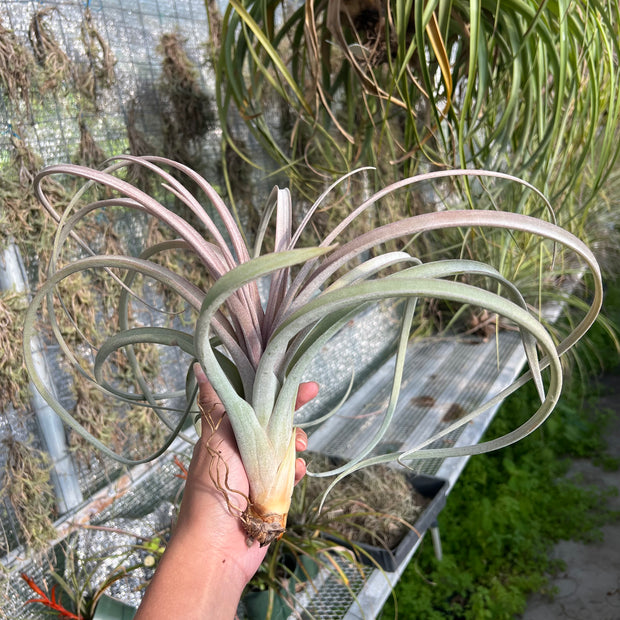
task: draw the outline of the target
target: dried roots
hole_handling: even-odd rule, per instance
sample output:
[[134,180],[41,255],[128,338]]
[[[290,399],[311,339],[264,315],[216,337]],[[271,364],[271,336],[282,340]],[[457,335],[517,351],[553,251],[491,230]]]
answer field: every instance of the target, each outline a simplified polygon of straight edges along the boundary
[[266,515],[256,511],[252,503],[249,502],[245,511],[240,515],[240,519],[248,536],[248,546],[252,545],[254,541],[258,541],[261,547],[265,546],[278,539],[284,534],[285,530],[286,515],[270,513]]
[[[222,421],[223,417],[216,422],[211,415],[213,407],[209,412],[199,400],[198,404],[201,412],[202,432],[210,431],[210,435],[205,444],[211,458],[210,477],[214,486],[221,494],[231,515],[238,517],[247,535],[247,544],[249,548],[256,540],[263,547],[280,538],[285,531],[286,515],[278,514],[264,514],[257,509],[249,497],[244,493],[229,486],[229,467],[217,446],[210,445]],[[244,510],[231,499],[235,494],[247,502]]]

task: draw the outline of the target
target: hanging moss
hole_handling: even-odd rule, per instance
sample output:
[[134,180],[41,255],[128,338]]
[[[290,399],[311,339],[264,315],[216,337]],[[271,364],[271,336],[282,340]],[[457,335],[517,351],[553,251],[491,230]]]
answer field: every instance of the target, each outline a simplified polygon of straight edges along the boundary
[[193,140],[202,136],[212,127],[215,117],[211,104],[210,98],[202,89],[199,83],[199,75],[197,69],[189,58],[183,47],[183,41],[177,33],[166,33],[161,36],[158,51],[162,56],[162,91],[172,111],[172,116],[167,115],[170,124],[178,134],[177,141]]
[[32,17],[29,29],[29,37],[35,58],[42,71],[42,77],[39,89],[43,93],[53,90],[62,85],[72,72],[72,64],[69,58],[56,39],[47,22],[52,14],[58,11],[56,7],[49,7],[38,11]]
[[205,5],[207,13],[209,27],[208,48],[212,58],[215,58],[217,53],[221,49],[222,33],[222,16],[216,0],[206,0]]
[[[157,155],[157,148],[152,144],[143,132],[138,129],[136,119],[136,101],[134,98],[129,104],[127,111],[127,120],[126,124],[129,147],[129,151],[131,155],[136,156]],[[143,166],[135,165],[128,168],[128,175],[130,180],[143,190],[148,192],[152,192],[154,188],[152,175]]]
[[5,92],[10,102],[19,107],[20,103],[24,104],[27,112],[31,113],[31,78],[34,74],[36,69],[36,63],[33,56],[19,40],[12,31],[8,29],[0,21],[0,86]]
[[50,466],[46,455],[29,443],[18,440],[11,436],[3,440],[7,458],[0,494],[8,498],[20,527],[22,538],[27,547],[36,552],[45,548],[48,542],[57,536],[53,521],[55,506],[54,492],[50,480]]
[[81,40],[84,46],[87,62],[77,66],[75,74],[75,82],[77,90],[83,95],[86,100],[95,105],[100,90],[110,88],[116,81],[114,68],[117,61],[109,45],[96,28],[89,8],[86,7],[81,25]]
[[29,399],[28,383],[29,379],[23,360],[22,347],[22,328],[23,316],[27,307],[27,302],[23,294],[12,291],[5,291],[0,293],[0,349],[3,353],[0,357],[0,392],[3,396],[3,403],[11,403],[16,410],[27,406]]
[[[41,158],[16,131],[11,138],[12,151],[9,165],[4,167],[0,176],[0,248],[5,247],[10,242],[17,241],[27,269],[31,272],[31,276],[36,280],[40,269],[44,269],[52,246],[55,229],[51,220],[42,209],[31,188],[32,180],[43,164]],[[70,188],[55,181],[46,179],[46,193],[57,210],[62,211]]]
[[43,164],[42,158],[30,148],[24,140],[20,137],[21,131],[14,131],[11,141],[13,147],[12,168],[17,171],[20,186],[24,188],[29,188],[36,174],[41,168]]
[[106,155],[102,148],[97,143],[85,122],[81,120],[79,123],[80,135],[80,140],[78,152],[75,158],[76,162],[82,165],[96,168],[106,159]]
[[[119,406],[117,402],[112,407],[110,400],[93,384],[79,373],[73,373],[72,388],[75,399],[72,415],[88,432],[117,453],[140,457],[145,456],[160,448],[169,432],[151,409],[139,405],[131,406]],[[69,435],[69,446],[77,462],[88,469],[97,466],[107,466],[100,454],[89,442],[76,432],[71,431]],[[124,390],[139,389],[126,356],[120,353],[111,357],[115,387]],[[152,345],[134,348],[137,357],[146,380],[152,380],[158,375],[159,359],[157,348]]]
[[[238,214],[243,214],[243,229],[253,236],[257,230],[261,217],[261,207],[255,203],[256,185],[253,177],[246,143],[238,138],[231,140],[232,146],[224,145],[224,172],[227,182],[227,188],[231,195],[231,202]],[[271,236],[272,231],[268,231],[267,236]]]
[[[108,446],[116,448],[116,435],[115,431],[118,408],[112,408],[108,407],[102,392],[91,385],[82,375],[75,373],[72,382],[72,392],[75,398],[75,405],[71,412],[75,420],[81,424],[89,433]],[[93,465],[103,463],[99,452],[93,449],[91,444],[79,434],[72,430],[69,434],[68,441],[69,447],[76,461],[83,466],[90,469]]]
[[147,138],[146,135],[137,128],[136,119],[136,102],[134,98],[129,104],[127,114],[127,133],[130,153],[135,156],[142,156],[155,154],[156,150]]

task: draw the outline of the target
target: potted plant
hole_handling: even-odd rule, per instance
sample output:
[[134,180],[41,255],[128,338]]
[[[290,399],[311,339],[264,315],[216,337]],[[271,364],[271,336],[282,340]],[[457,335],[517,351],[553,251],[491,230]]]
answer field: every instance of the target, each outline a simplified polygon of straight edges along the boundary
[[[132,578],[139,588],[146,585],[165,549],[168,530],[151,535],[142,536],[118,527],[89,525],[84,527],[54,548],[54,559],[47,573],[47,578],[54,583],[51,589],[24,572],[20,576],[37,596],[27,600],[26,604],[38,604],[62,618],[72,618],[76,620],[131,620],[137,611],[135,606],[115,596],[114,585]],[[89,551],[94,548],[101,548],[96,554]]]
[[55,613],[57,618],[65,618],[71,620],[132,620],[137,610],[124,602],[100,592],[97,597],[92,603],[92,614],[87,610],[82,613],[75,613],[65,605],[73,606],[69,603],[63,601],[63,595],[58,593],[58,584],[54,585],[49,593],[48,593],[26,574],[22,572],[22,577],[37,597],[28,599],[25,604],[40,604],[52,613]]
[[[356,471],[330,492],[321,512],[312,519],[325,537],[338,542],[353,550],[360,562],[392,572],[436,519],[445,504],[448,481],[433,476],[407,473],[384,464]],[[311,510],[318,511],[318,505],[328,485],[328,481],[323,478],[309,477],[303,483],[299,491],[310,508],[303,511],[306,516]],[[342,459],[335,459],[318,454],[307,456],[312,472],[329,470],[342,463]],[[296,515],[294,494],[292,515]]]
[[[335,477],[325,493],[349,473],[371,464],[488,452],[518,440],[542,424],[557,403],[562,387],[561,356],[579,340],[596,318],[603,298],[600,271],[593,253],[574,235],[546,220],[493,208],[452,210],[446,202],[436,211],[392,222],[338,245],[340,235],[354,219],[389,196],[410,195],[421,184],[452,178],[495,180],[522,186],[535,194],[552,220],[553,210],[542,194],[532,186],[506,174],[473,170],[440,171],[403,179],[368,197],[314,247],[297,248],[301,234],[330,194],[352,181],[353,173],[333,184],[306,212],[295,229],[290,192],[276,188],[268,200],[253,248],[249,246],[226,206],[208,182],[186,166],[160,157],[118,156],[102,171],[75,165],[54,165],[43,170],[34,181],[37,195],[58,226],[47,280],[33,298],[24,323],[25,362],[36,388],[55,411],[73,429],[105,454],[126,464],[145,461],[163,453],[195,410],[196,383],[191,366],[197,358],[227,411],[250,482],[249,508],[239,516],[250,538],[266,545],[283,535],[293,487],[295,422],[294,403],[298,386],[311,359],[339,329],[368,304],[386,299],[402,299],[404,304],[391,395],[378,432],[351,462],[316,475]],[[418,298],[436,297],[454,303],[483,307],[510,320],[520,332],[531,369],[494,399],[501,399],[531,378],[537,386],[541,404],[524,425],[497,439],[468,447],[428,448],[437,436],[407,450],[369,457],[390,424],[402,379],[407,344]],[[541,256],[541,267],[552,264],[561,245],[568,251],[560,255],[565,264],[583,264],[591,271],[591,303],[583,318],[563,341],[556,343],[513,283],[494,267],[468,258],[423,263],[407,251],[413,236],[469,227],[478,235],[489,229],[508,231],[508,239]],[[152,409],[170,429],[168,440],[153,454],[136,460],[115,452],[81,426],[38,376],[29,343],[40,328],[40,312],[44,307],[54,336],[71,365],[107,396]],[[116,332],[75,352],[58,326],[58,317],[65,313],[78,325],[59,285],[84,270],[94,270],[118,284],[117,314],[106,318],[106,330],[115,327]],[[138,256],[95,254],[79,229],[94,212],[121,209],[155,218],[171,230],[174,237],[144,249]],[[181,349],[188,357],[183,415],[170,416],[172,399],[180,399],[180,391],[164,392],[145,380],[134,348],[147,344]],[[137,292],[139,276],[158,283],[185,302],[196,322],[187,329],[137,321],[136,304],[149,303],[144,292]],[[184,205],[192,215],[194,226],[122,176],[129,166],[141,166],[160,180],[162,190]],[[165,252],[194,254],[209,278],[207,291],[156,260]],[[84,184],[61,214],[46,199],[45,180],[52,175],[70,175],[84,180]],[[115,383],[113,356],[124,353],[135,376],[131,388]],[[484,407],[463,415],[441,432],[441,436],[472,420]],[[178,181],[177,175],[188,177],[206,200],[205,206]],[[265,233],[273,216],[276,224],[271,251],[264,250]],[[262,304],[256,280],[270,277],[267,297]],[[383,252],[385,244],[401,240],[401,249]],[[480,186],[480,201],[486,196],[486,187]],[[86,255],[76,257],[76,247]]]

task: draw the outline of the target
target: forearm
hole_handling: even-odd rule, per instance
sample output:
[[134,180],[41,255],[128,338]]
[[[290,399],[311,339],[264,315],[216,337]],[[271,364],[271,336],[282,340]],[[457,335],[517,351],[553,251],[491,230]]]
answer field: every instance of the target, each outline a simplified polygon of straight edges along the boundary
[[[202,620],[206,618],[233,619],[246,581],[244,572],[240,570],[236,560],[226,551],[221,550],[217,546],[207,547],[187,532],[175,532],[162,558],[152,581],[148,588],[135,620],[173,620],[177,618],[185,620]],[[208,532],[203,532],[202,537],[208,537]]]

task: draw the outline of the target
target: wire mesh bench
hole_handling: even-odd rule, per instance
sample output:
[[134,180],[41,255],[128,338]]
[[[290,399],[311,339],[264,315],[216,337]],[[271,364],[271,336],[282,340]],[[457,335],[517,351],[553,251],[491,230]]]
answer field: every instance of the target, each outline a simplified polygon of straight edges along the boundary
[[[485,341],[480,339],[436,338],[412,342],[409,347],[403,388],[391,427],[376,452],[408,449],[441,431],[460,414],[479,405],[511,383],[523,367],[525,357],[518,333],[503,331]],[[380,422],[380,415],[368,416],[371,412],[382,411],[388,398],[394,364],[393,357],[382,365],[349,400],[339,413],[323,425],[310,437],[309,449],[342,458],[352,458],[369,439]],[[312,604],[319,612],[316,617],[348,620],[376,617],[421,542],[420,536],[393,572],[374,570],[364,582],[350,569],[351,589],[355,597],[335,579],[327,580],[315,595]],[[415,471],[422,474],[431,474],[448,482],[448,493],[455,485],[469,457],[418,460],[415,464]],[[478,442],[498,409],[494,406],[457,431],[445,436],[431,447],[445,445],[470,445]],[[430,527],[436,554],[440,556],[441,550],[438,528]]]

